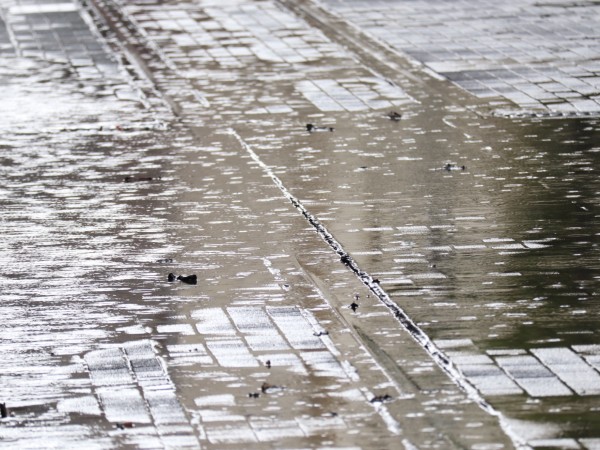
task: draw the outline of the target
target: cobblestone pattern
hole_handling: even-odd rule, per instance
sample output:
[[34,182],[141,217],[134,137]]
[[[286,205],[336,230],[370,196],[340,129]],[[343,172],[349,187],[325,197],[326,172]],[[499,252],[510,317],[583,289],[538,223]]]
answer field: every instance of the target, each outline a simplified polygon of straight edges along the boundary
[[[273,2],[252,3],[229,0],[216,7],[212,1],[202,2],[199,9],[183,4],[166,6],[124,5],[123,9],[131,19],[161,51],[165,58],[180,74],[189,79],[197,86],[193,95],[195,105],[230,108],[231,103],[221,104],[226,96],[229,102],[239,99],[237,107],[244,106],[246,114],[287,114],[317,106],[323,111],[383,109],[413,101],[404,91],[358,66],[345,49],[329,40],[324,34]],[[354,78],[327,78],[331,69],[340,66],[347,68]],[[236,80],[251,76],[258,89],[239,91]],[[298,81],[289,86],[291,93],[273,92],[270,82]],[[214,89],[215,82],[229,91],[217,97],[205,93]],[[221,69],[227,69],[231,72],[227,76]],[[255,70],[263,74],[256,78]]]
[[[151,426],[138,428],[123,434],[124,443],[133,444],[142,437],[146,446],[150,444],[159,448],[200,448],[195,432],[177,399],[174,387],[160,360],[156,357],[151,340],[129,342],[123,346],[88,352],[84,357],[98,403],[94,407],[94,397],[88,397],[87,408],[102,410],[107,420],[122,428],[129,422]],[[76,403],[72,400],[58,404],[63,412],[67,412],[70,404]]]
[[[359,380],[353,368],[344,367],[337,359],[338,353],[327,335],[318,336],[323,330],[311,313],[293,306],[270,307],[248,306],[238,307],[196,309],[190,313],[191,323],[159,326],[157,331],[161,333],[190,336],[199,334],[203,340],[194,344],[174,344],[167,347],[170,364],[176,367],[194,366],[201,363],[203,371],[213,371],[220,368],[230,371],[248,367],[262,372],[267,361],[275,367],[303,376],[332,377],[344,385]],[[229,394],[210,394],[195,398],[203,424],[203,432],[212,444],[235,443],[268,442],[291,437],[305,437],[317,434],[324,430],[348,430],[348,426],[342,418],[334,415],[311,419],[301,416],[284,420],[272,421],[265,417],[244,418],[233,412],[238,405],[248,400]],[[287,388],[273,386],[255,394],[259,395],[281,393]],[[364,394],[357,390],[353,400],[364,402]],[[236,423],[235,430],[228,424],[232,421]]]
[[[73,2],[26,2],[20,3],[4,0],[2,4],[2,9],[9,33],[15,48],[20,56],[27,58],[37,58],[47,61],[69,64],[81,79],[112,79],[120,77],[118,65],[103,46],[84,19],[82,9]],[[135,94],[122,94],[134,99]]]
[[[600,391],[600,376],[592,366],[599,370],[600,352],[600,345],[587,345],[575,346],[571,349],[563,347],[547,348],[489,350],[485,353],[481,352],[470,339],[440,339],[435,342],[448,355],[459,370],[486,396],[509,395],[518,395],[525,391],[532,398],[569,396],[574,394],[587,396],[598,395]],[[553,438],[551,439],[531,439],[527,443],[534,448],[567,448],[596,450],[600,442],[598,438]]]
[[[472,2],[439,0],[433,1],[413,0],[408,2],[351,0],[321,0],[325,7],[355,24],[375,37],[423,64],[479,98],[489,100],[498,115],[525,115],[532,113],[554,116],[571,115],[600,115],[600,49],[597,23],[600,19],[600,6],[593,2],[551,2],[543,3],[530,0],[523,2],[478,2],[475,8]],[[519,108],[498,104],[499,97],[508,100]]]
[[436,344],[445,351],[455,364],[484,395],[499,395],[522,394],[524,389],[530,397],[543,397],[566,396],[576,394],[585,396],[598,395],[600,391],[600,376],[593,367],[598,368],[598,358],[600,354],[600,346],[595,345],[583,346],[575,346],[571,349],[563,347],[549,348],[490,350],[485,354],[479,351],[470,339],[458,339],[454,340],[437,340]]
[[321,111],[362,111],[372,109],[393,108],[411,102],[410,98],[398,87],[381,79],[370,77],[366,78],[343,79],[335,80],[330,79],[303,81],[297,83],[296,88]]

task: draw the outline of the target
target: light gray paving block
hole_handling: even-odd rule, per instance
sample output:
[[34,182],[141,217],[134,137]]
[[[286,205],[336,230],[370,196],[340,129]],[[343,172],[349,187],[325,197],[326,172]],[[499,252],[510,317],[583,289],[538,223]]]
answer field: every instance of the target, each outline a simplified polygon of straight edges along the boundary
[[487,396],[517,395],[523,393],[522,389],[517,386],[516,384],[497,368],[498,370],[489,375],[471,376],[467,377],[468,381],[472,383],[480,391],[482,395]]
[[191,315],[193,319],[199,320],[196,326],[200,334],[207,335],[218,335],[229,336],[236,335],[236,330],[223,309],[219,308],[204,308],[194,311]]
[[575,449],[581,449],[581,447],[575,439],[567,438],[560,438],[556,439],[536,439],[528,441],[528,444],[534,448],[546,448],[544,449],[552,448],[568,450]]
[[245,336],[246,341],[247,341],[250,348],[255,351],[273,351],[286,350],[290,348],[285,341],[280,335],[268,334],[257,334]]
[[[172,430],[167,430],[173,433],[178,433],[171,435],[167,435],[163,433],[161,436],[161,442],[165,449],[185,449],[189,448],[194,449],[199,449],[201,448],[197,439],[196,436],[189,433],[186,433],[187,429],[174,429]],[[164,429],[159,431],[165,431]]]
[[497,357],[496,361],[500,366],[506,372],[530,395],[534,397],[563,396],[573,395],[573,392],[569,389],[551,372],[536,359],[534,357],[526,355],[520,356],[507,356]]
[[573,346],[573,350],[582,355],[586,362],[596,369],[596,370],[600,371],[600,345],[576,345],[578,346]]
[[251,427],[246,424],[235,423],[228,426],[204,426],[209,442],[213,444],[228,444],[253,442],[257,442],[256,435]]
[[568,386],[580,395],[595,395],[600,394],[600,374],[591,367],[579,356],[571,350],[567,348],[537,348],[530,351],[538,358]]
[[124,422],[147,423],[151,422],[145,403],[138,389],[133,387],[127,388],[101,387],[96,391],[106,417],[110,422]]
[[169,389],[167,390],[144,390],[144,397],[148,403],[149,409],[156,425],[177,424],[189,424],[180,404],[176,397],[174,390]]
[[137,341],[139,342],[128,343],[124,345],[124,349],[136,379],[142,386],[153,385],[164,385],[169,384],[169,379],[160,361],[156,356],[150,340]]
[[600,450],[600,438],[581,438],[583,439],[579,439],[579,441],[583,446],[585,449],[590,450]]
[[119,348],[113,348],[104,350],[92,351],[86,354],[84,358],[90,372],[90,376],[93,384],[97,386],[108,386],[129,384],[133,382],[133,379],[123,351]]
[[258,351],[262,351],[285,350],[289,348],[282,336],[262,307],[232,307],[227,309],[236,326],[245,336],[247,342],[252,349]]
[[413,100],[401,89],[378,78],[368,77],[367,78],[335,80],[331,79],[307,80],[296,83],[296,87],[306,98],[323,111],[336,111],[341,110],[358,111],[387,108],[399,100],[402,104]]
[[474,347],[473,341],[470,339],[437,339],[433,342],[441,349],[450,349]]
[[522,389],[512,380],[497,366],[491,363],[474,363],[456,364],[456,367],[461,371],[468,381],[474,385],[483,395],[488,396],[508,395],[523,394]]
[[321,349],[325,348],[324,344],[318,337],[314,336],[313,328],[297,307],[267,307],[267,311],[289,343],[294,349]]
[[315,375],[320,376],[336,377],[341,378],[346,378],[346,374],[337,359],[328,351],[315,351],[311,352],[302,352],[300,356],[313,371]]
[[238,329],[243,333],[251,334],[250,333],[262,334],[274,331],[274,327],[264,309],[259,306],[250,306],[246,307],[230,307],[226,309]]
[[327,430],[342,430],[347,428],[345,422],[338,416],[334,417],[302,417],[296,419],[306,435],[310,435],[320,433]]
[[297,85],[297,89],[302,93],[304,97],[316,106],[319,110],[327,112],[340,111],[344,111],[344,107],[335,101],[325,93],[322,91],[308,90],[304,90],[302,86],[304,85]]
[[589,345],[576,345],[572,346],[573,350],[578,353],[580,354],[587,355],[600,355],[600,345],[596,344],[593,344]]
[[157,333],[173,333],[187,335],[194,335],[195,333],[193,327],[189,324],[169,324],[165,325],[157,325]]
[[245,343],[240,338],[227,338],[229,339],[209,340],[206,343],[208,348],[217,360],[219,364],[225,367],[257,367],[259,364],[254,356],[249,351]]

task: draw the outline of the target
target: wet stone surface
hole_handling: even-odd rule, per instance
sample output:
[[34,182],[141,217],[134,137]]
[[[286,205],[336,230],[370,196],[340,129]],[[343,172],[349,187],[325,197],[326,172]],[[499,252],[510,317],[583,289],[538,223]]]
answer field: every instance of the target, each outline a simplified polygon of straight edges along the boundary
[[[489,1],[479,2],[475,8],[469,1],[429,1],[413,0],[406,2],[349,0],[321,0],[324,5],[381,41],[400,51],[474,95],[493,102],[497,115],[515,115],[534,114],[555,116],[570,115],[598,115],[600,111],[600,66],[595,27],[600,15],[600,6],[593,2],[541,2],[533,1],[500,3]],[[498,99],[508,100],[521,108],[517,109],[508,104],[500,106]]]
[[[2,326],[2,400],[13,414],[0,420],[0,445],[9,448],[173,448],[500,449],[527,445],[533,448],[597,448],[599,391],[597,196],[598,121],[590,119],[540,121],[476,115],[481,102],[465,91],[424,76],[420,69],[398,59],[366,64],[356,43],[339,34],[348,29],[309,3],[300,16],[276,2],[97,2],[86,13],[69,3],[7,3],[1,10],[7,33],[0,36],[4,58],[0,74],[7,87],[0,107],[12,113],[2,124],[0,197],[3,223]],[[79,30],[84,48],[66,48],[60,32],[46,39],[43,30]],[[361,4],[325,4],[327,9],[355,22]],[[399,306],[413,321],[407,330],[393,314]],[[169,274],[197,277],[197,285],[169,279]],[[362,29],[370,32],[375,15],[363,15]],[[44,42],[28,53],[23,42]],[[391,120],[392,109],[402,113],[401,120]],[[307,122],[327,131],[309,132]]]

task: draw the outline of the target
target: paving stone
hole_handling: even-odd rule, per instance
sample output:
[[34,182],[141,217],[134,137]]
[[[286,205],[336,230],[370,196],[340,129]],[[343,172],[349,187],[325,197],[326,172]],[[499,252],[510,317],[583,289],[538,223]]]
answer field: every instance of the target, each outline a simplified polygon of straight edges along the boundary
[[600,394],[600,374],[593,369],[580,357],[568,348],[537,348],[530,351],[537,357],[568,386],[580,395],[595,395]]
[[242,339],[232,338],[227,339],[209,340],[206,342],[206,346],[216,359],[221,366],[226,367],[257,367],[259,365],[256,359],[249,351]]
[[[584,96],[597,95],[597,87],[585,86],[581,76],[598,73],[596,66],[586,67],[589,61],[597,59],[600,46],[589,44],[597,38],[595,32],[585,35],[585,30],[592,30],[600,12],[595,4],[578,5],[577,9],[564,5],[550,5],[543,7],[532,0],[499,5],[489,1],[475,9],[466,1],[449,2],[440,1],[412,1],[403,4],[386,2],[374,4],[365,0],[346,2],[323,0],[326,8],[391,46],[420,62],[480,98],[502,97],[525,109],[600,114],[600,106],[587,102],[576,105],[562,101],[560,109],[554,104],[542,105],[531,101],[531,97],[538,100],[550,98],[537,89],[547,89],[551,92],[575,92]],[[573,77],[546,77],[563,69],[567,64],[579,70],[569,70]],[[582,32],[574,33],[575,28]]]
[[301,350],[306,349],[312,349],[317,350],[325,347],[323,343],[318,337],[314,336],[314,332],[311,326],[298,308],[294,307],[268,307],[267,312],[281,331],[293,348]]
[[533,397],[560,396],[566,396],[574,394],[564,384],[536,359],[530,356],[504,356],[495,358],[500,367],[510,375],[527,393]]

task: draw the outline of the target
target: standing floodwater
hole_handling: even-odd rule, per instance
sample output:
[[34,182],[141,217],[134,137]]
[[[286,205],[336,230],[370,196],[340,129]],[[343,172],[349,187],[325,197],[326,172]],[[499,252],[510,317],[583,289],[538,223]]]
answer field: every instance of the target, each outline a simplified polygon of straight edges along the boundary
[[[600,383],[598,202],[599,114],[595,37],[588,23],[598,15],[598,5],[506,4],[501,13],[437,1],[374,5],[366,2],[215,1],[138,2],[45,3],[36,0],[25,5],[4,1],[0,23],[2,99],[0,205],[2,232],[0,371],[0,448],[259,448],[404,449],[598,448]],[[534,35],[527,47],[505,26],[510,22]],[[571,29],[570,46],[558,38]]]

